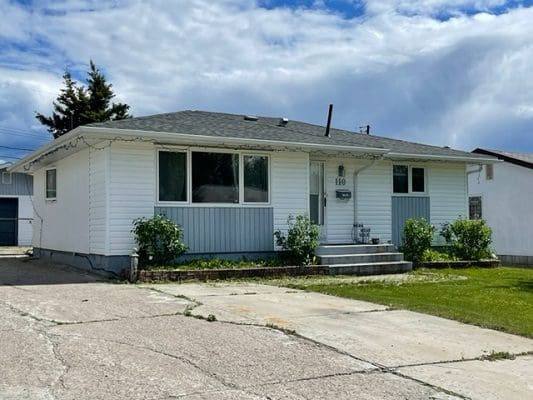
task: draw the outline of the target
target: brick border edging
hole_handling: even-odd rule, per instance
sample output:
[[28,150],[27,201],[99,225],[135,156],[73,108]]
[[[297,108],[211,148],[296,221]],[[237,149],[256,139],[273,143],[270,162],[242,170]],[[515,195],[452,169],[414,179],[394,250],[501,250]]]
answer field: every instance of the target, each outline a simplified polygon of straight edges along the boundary
[[451,268],[458,268],[456,269],[472,267],[491,268],[497,267],[501,265],[500,259],[497,260],[490,260],[468,261],[429,261],[413,262],[413,268],[434,268],[438,269]]
[[142,270],[138,272],[138,281],[143,282],[156,281],[160,280],[165,281],[200,280],[200,281],[213,280],[220,280],[234,278],[263,277],[285,276],[319,275],[329,275],[329,266],[301,266],[283,267],[261,268],[232,269],[194,270]]

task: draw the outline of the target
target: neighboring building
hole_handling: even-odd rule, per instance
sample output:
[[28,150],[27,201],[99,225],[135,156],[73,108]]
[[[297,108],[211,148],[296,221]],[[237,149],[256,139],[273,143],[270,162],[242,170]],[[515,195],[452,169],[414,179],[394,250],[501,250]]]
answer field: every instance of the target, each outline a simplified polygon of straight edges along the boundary
[[23,173],[13,173],[7,172],[8,164],[0,165],[0,246],[30,246],[32,241],[32,230],[33,210],[31,201],[31,197],[33,193],[33,181],[31,176]]
[[512,264],[533,265],[533,154],[515,153],[477,148],[473,152],[474,154],[498,157],[502,162],[485,166],[480,169],[471,169],[475,172],[469,174],[468,186],[469,190],[469,218],[483,218],[493,230],[493,246],[503,264]]
[[493,158],[460,151],[334,129],[325,137],[325,127],[278,118],[258,117],[197,111],[178,112],[95,124],[79,127],[29,155],[12,166],[12,171],[29,171],[34,177],[36,219],[33,242],[36,255],[61,257],[64,262],[90,264],[91,268],[119,271],[129,265],[129,257],[135,245],[131,229],[134,218],[164,214],[183,226],[185,239],[190,254],[223,256],[268,254],[275,250],[273,231],[286,228],[288,214],[307,214],[320,226],[323,243],[352,243],[360,238],[360,227],[370,228],[370,237],[399,245],[404,222],[409,217],[424,217],[436,225],[467,214],[466,165],[491,162]]

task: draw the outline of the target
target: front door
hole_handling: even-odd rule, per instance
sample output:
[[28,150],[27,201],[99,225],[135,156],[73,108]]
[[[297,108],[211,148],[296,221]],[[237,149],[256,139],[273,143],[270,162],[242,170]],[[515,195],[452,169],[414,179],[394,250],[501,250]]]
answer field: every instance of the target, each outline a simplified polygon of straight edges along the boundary
[[17,218],[18,212],[18,198],[0,198],[0,246],[17,246],[17,228],[18,222]]
[[324,162],[314,161],[310,161],[310,179],[309,190],[310,196],[309,200],[310,220],[320,227],[320,238],[322,242],[326,236],[325,213],[326,201],[324,187]]

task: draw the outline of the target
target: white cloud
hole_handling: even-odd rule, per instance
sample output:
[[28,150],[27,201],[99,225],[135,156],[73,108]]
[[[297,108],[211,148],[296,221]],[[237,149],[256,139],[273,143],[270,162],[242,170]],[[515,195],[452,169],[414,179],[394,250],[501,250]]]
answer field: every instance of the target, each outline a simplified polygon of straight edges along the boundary
[[[254,1],[119,1],[107,3],[64,0],[47,10],[47,2],[32,12],[21,7],[12,12],[16,19],[25,19],[18,29],[1,27],[1,36],[19,45],[8,49],[0,84],[10,82],[31,106],[20,108],[44,111],[59,88],[62,71],[67,66],[75,71],[85,71],[88,60],[92,58],[113,84],[119,100],[128,102],[136,115],[187,109],[205,109],[241,113],[283,115],[312,122],[324,123],[327,104],[335,103],[334,125],[352,130],[369,122],[379,134],[432,143],[454,145],[466,149],[497,141],[503,126],[514,127],[520,132],[533,127],[531,111],[533,107],[532,73],[533,51],[531,46],[533,9],[519,8],[502,15],[484,13],[468,16],[459,13],[444,22],[431,16],[444,9],[453,12],[464,8],[484,10],[500,5],[500,0],[446,2],[438,0],[416,1],[367,2],[368,15],[350,20],[323,9],[265,9],[256,6]],[[36,96],[39,90],[47,92],[49,96]],[[32,113],[20,120],[33,121]]]

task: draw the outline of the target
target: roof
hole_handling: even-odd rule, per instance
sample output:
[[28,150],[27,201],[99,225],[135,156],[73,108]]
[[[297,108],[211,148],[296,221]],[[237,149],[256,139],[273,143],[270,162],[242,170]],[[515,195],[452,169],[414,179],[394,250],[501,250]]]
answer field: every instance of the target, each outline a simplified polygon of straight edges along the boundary
[[509,152],[497,150],[484,149],[480,148],[476,148],[472,153],[476,154],[493,156],[498,158],[501,160],[517,165],[531,169],[533,169],[533,153],[527,153]]
[[290,121],[284,126],[280,126],[280,118],[268,117],[259,117],[254,121],[245,119],[243,115],[200,111],[182,111],[178,112],[139,117],[123,120],[89,124],[87,128],[105,128],[155,132],[178,133],[215,137],[251,139],[293,143],[302,143],[358,147],[387,150],[388,153],[403,155],[459,157],[487,159],[470,153],[449,148],[422,144],[372,135],[363,134],[339,129],[331,129],[329,138],[325,136],[325,127],[298,121]]
[[83,148],[105,141],[131,141],[148,142],[164,145],[187,145],[274,150],[287,149],[317,153],[355,155],[362,158],[374,158],[381,157],[393,160],[447,161],[474,164],[492,163],[499,160],[493,157],[456,150],[446,147],[440,147],[331,128],[329,137],[325,136],[326,127],[298,121],[291,121],[280,123],[281,118],[267,117],[247,118],[243,115],[200,111],[181,111],[172,113],[160,114],[123,120],[96,123],[80,126],[46,144],[9,167],[8,171],[30,173],[40,166],[47,165]]

